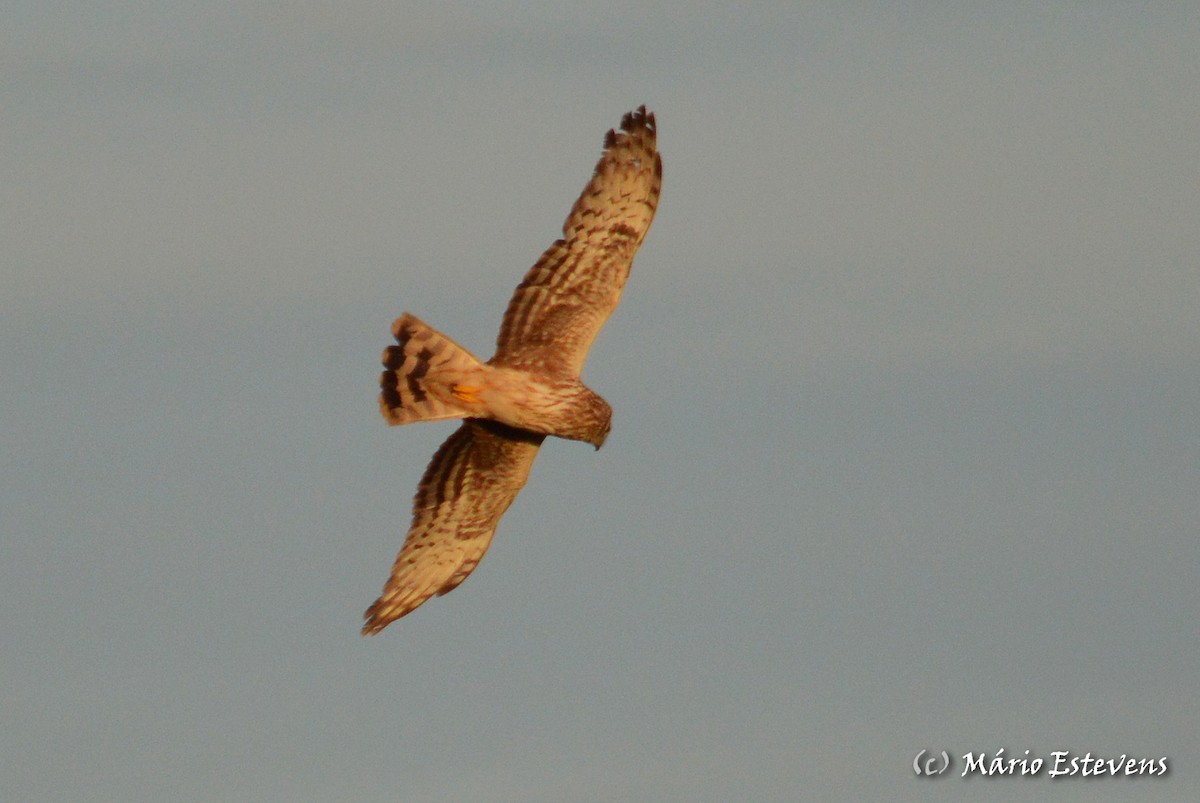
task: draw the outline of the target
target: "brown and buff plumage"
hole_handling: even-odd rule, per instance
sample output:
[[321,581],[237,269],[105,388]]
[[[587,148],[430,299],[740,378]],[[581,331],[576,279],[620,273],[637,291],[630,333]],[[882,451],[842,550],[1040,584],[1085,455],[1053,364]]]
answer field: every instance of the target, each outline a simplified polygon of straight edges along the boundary
[[515,291],[503,319],[494,356],[487,363],[408,313],[392,324],[397,344],[384,350],[380,405],[388,424],[465,417],[464,424],[439,447],[418,486],[411,526],[380,597],[366,612],[363,634],[374,634],[434,596],[449,592],[465,579],[486,552],[499,521],[525,483],[541,443],[548,434],[601,445],[608,433],[612,411],[604,400],[581,383],[580,375],[592,342],[617,305],[635,254],[652,222],[660,195],[662,167],[656,148],[656,119],[642,107],[623,116],[620,131],[609,130],[592,178],[568,215],[561,238],[546,250]]

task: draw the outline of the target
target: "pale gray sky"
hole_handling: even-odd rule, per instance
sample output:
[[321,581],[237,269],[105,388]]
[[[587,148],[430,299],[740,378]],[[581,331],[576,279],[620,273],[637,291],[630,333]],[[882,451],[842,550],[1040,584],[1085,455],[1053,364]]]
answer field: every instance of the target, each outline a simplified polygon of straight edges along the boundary
[[[490,4],[17,2],[0,28],[0,222],[5,254],[0,274],[0,604],[6,622],[0,647],[0,799],[33,801],[738,800],[1194,800],[1200,797],[1200,424],[1200,12],[1183,4],[856,4],[494,3]],[[616,408],[605,449],[550,442],[477,573],[372,640],[357,633],[406,531],[416,479],[452,423],[389,429],[376,411],[378,358],[393,318],[407,309],[487,356],[511,289],[556,233],[599,152],[603,132],[640,102],[657,112],[665,171],[663,202],[618,311],[594,347],[584,378]],[[922,748],[954,754],[1000,749],[1050,760],[1052,750],[1169,759],[1167,778],[962,778],[917,779],[911,761]]]

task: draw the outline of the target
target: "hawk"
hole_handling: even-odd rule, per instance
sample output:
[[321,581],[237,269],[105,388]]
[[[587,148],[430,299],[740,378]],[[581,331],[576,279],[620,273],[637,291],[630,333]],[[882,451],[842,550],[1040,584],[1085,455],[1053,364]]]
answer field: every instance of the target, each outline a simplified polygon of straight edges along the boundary
[[579,379],[592,342],[618,303],[635,254],[651,225],[660,195],[662,167],[656,148],[656,120],[643,106],[624,116],[619,129],[606,132],[602,157],[563,225],[563,236],[544,252],[515,290],[502,321],[494,356],[485,363],[448,337],[406,312],[391,328],[397,342],[383,350],[380,409],[389,425],[444,419],[466,419],[437,450],[417,487],[411,526],[380,597],[364,613],[363,635],[375,634],[433,597],[454,590],[473,570],[486,552],[500,519],[524,485],[543,440],[549,435],[586,442],[599,449],[610,431],[611,407]]

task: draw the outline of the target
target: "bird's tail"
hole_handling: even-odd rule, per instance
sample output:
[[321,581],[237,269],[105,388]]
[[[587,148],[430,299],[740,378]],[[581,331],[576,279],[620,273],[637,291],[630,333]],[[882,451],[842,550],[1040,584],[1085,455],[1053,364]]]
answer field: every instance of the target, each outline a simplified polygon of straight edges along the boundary
[[472,415],[466,403],[477,389],[486,367],[466,349],[411,314],[405,313],[393,323],[392,332],[398,343],[383,350],[382,363],[386,369],[381,374],[380,410],[389,424],[398,425],[421,421],[460,418]]

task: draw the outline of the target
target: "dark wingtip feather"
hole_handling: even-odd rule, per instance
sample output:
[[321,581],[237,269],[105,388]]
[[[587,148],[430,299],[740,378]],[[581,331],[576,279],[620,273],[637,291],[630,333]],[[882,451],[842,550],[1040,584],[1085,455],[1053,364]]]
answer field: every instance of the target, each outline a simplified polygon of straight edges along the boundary
[[[652,142],[656,133],[656,120],[653,112],[647,112],[644,104],[635,109],[623,115],[620,125],[620,131],[625,134],[634,134],[640,131],[648,132]],[[616,145],[620,137],[616,129],[611,129],[605,134],[603,146],[606,150]]]
[[621,129],[632,134],[636,130],[643,129],[653,132],[656,127],[655,115],[651,112],[647,112],[645,105],[643,104],[636,109],[624,115],[621,122]]

